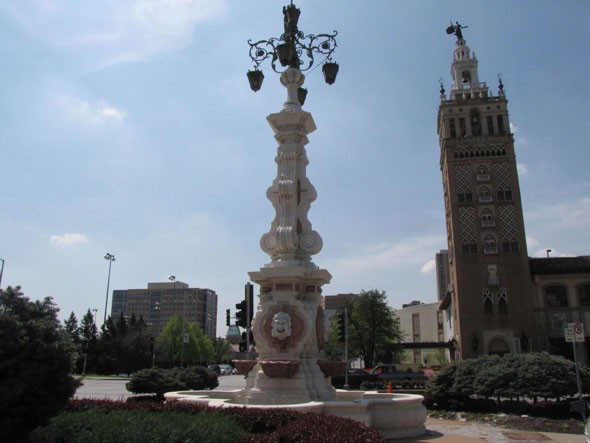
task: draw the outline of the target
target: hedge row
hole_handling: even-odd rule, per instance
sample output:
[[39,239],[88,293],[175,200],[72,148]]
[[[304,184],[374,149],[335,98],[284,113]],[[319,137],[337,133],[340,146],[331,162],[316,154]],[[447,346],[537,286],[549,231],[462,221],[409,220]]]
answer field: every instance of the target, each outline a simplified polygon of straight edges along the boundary
[[[84,400],[71,400],[66,411],[52,421],[49,427],[37,429],[30,443],[74,443],[80,441],[102,441],[131,443],[143,440],[130,440],[135,433],[143,435],[149,429],[149,438],[142,441],[186,442],[190,441],[222,443],[226,441],[236,443],[258,442],[267,443],[275,442],[294,443],[304,442],[331,443],[335,441],[346,443],[361,442],[384,442],[382,435],[377,431],[351,419],[277,409],[255,409],[243,407],[225,408],[211,408],[198,404],[176,402],[172,403],[122,402],[106,400]],[[183,434],[184,425],[175,426],[173,431],[163,423],[172,417],[175,423],[184,423],[185,418],[205,420],[208,430],[205,435],[197,437],[192,434]],[[79,433],[81,429],[93,438],[85,440],[67,439]],[[115,440],[111,431],[114,427],[127,438]],[[108,416],[117,417],[116,425],[109,424]],[[95,417],[108,417],[104,424]],[[164,420],[153,420],[156,415],[161,415]],[[240,429],[235,431],[232,423],[237,424]],[[93,417],[94,422],[86,420],[89,416]],[[185,416],[178,419],[176,415]],[[190,425],[191,429],[199,427]],[[221,436],[216,432],[220,430]],[[185,423],[193,423],[189,420]]]
[[[426,389],[427,406],[448,409],[458,408],[456,406],[477,403],[486,403],[482,400],[495,399],[495,404],[507,399],[512,400],[529,399],[535,402],[539,399],[558,399],[568,397],[577,393],[576,373],[574,363],[564,358],[546,353],[528,353],[528,354],[497,356],[484,356],[474,359],[457,362],[447,366],[428,382]],[[590,392],[590,372],[585,368],[581,368],[583,392]]]

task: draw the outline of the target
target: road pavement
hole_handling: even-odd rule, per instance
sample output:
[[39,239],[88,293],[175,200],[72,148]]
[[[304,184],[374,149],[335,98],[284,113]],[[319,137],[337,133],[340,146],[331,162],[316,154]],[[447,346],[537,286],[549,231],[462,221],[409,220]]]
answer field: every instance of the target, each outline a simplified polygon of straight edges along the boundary
[[[427,431],[426,435],[415,438],[390,441],[397,443],[530,443],[535,442],[584,443],[586,438],[582,435],[517,431],[493,426],[486,424],[463,421],[453,421],[430,418],[426,422]],[[77,391],[74,398],[95,398],[102,399],[123,400],[133,395],[126,390],[125,385],[128,379],[122,378],[111,378],[85,377],[82,385]],[[228,376],[220,376],[218,389],[229,390],[238,389],[244,387],[244,377],[239,375],[232,375]]]

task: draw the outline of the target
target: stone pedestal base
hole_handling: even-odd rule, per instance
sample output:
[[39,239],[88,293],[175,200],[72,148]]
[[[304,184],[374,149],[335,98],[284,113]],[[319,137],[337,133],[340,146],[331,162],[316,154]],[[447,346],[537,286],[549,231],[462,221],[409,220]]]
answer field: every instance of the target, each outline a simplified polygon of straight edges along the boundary
[[250,274],[250,279],[260,285],[260,299],[252,325],[252,329],[259,357],[247,376],[246,386],[239,395],[241,403],[254,405],[271,404],[285,405],[313,401],[332,401],[335,397],[337,391],[331,386],[330,379],[319,367],[318,362],[324,342],[324,314],[321,302],[321,286],[332,279],[328,272],[308,263],[291,263],[287,266],[275,263]]

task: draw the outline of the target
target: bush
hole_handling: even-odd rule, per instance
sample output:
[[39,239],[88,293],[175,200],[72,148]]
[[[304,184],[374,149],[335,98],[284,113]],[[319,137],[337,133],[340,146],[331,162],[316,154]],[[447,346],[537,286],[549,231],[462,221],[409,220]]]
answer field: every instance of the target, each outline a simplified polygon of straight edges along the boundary
[[[574,363],[561,357],[544,353],[530,353],[517,355],[507,355],[503,357],[491,356],[483,356],[479,358],[457,362],[446,367],[428,382],[425,396],[427,406],[446,409],[483,410],[494,410],[488,401],[482,403],[481,399],[497,398],[496,410],[501,407],[500,398],[518,401],[510,403],[504,402],[504,412],[526,413],[530,407],[527,402],[518,402],[519,399],[529,398],[536,402],[538,397],[559,399],[576,394],[577,388]],[[587,371],[582,371],[584,386],[588,386],[590,377]]]
[[[33,433],[31,443],[84,442],[90,441],[115,443],[196,441],[203,442],[245,442],[323,443],[384,442],[382,435],[376,430],[350,419],[340,417],[303,413],[281,409],[257,409],[238,407],[220,409],[210,408],[201,404],[181,402],[165,403],[133,403],[105,400],[84,400],[71,400],[68,410],[54,419],[49,427],[38,429]],[[183,432],[190,427],[195,434]],[[200,426],[204,428],[203,434],[198,434]],[[215,418],[204,418],[211,415]]]
[[184,387],[180,389],[202,390],[209,389],[214,389],[219,386],[218,376],[215,372],[206,368],[198,366],[194,366],[190,367],[181,367],[172,369],[171,372],[172,376],[178,380]]
[[215,412],[193,416],[186,414],[168,411],[116,410],[112,411],[101,408],[92,408],[75,412],[66,412],[55,418],[47,428],[36,430],[31,437],[31,443],[56,443],[60,442],[77,443],[98,442],[121,443],[133,443],[156,442],[183,443],[188,441],[201,442],[214,442],[218,443],[239,441],[247,433],[235,420],[228,416]]
[[164,393],[172,391],[182,390],[184,387],[176,377],[174,377],[171,370],[166,370],[158,368],[150,368],[138,371],[133,374],[130,381],[126,385],[126,389],[131,392],[137,394],[146,394],[151,393],[155,394],[159,397],[163,397]]
[[152,393],[161,398],[166,392],[190,389],[196,390],[213,389],[218,386],[218,377],[214,372],[202,367],[195,366],[193,367],[184,367],[168,369],[154,368],[140,370],[133,374],[130,381],[126,385],[127,390],[136,394],[147,394]]
[[74,394],[79,382],[70,375],[73,365],[73,346],[66,334],[61,330],[57,315],[58,310],[50,298],[34,302],[23,296],[18,287],[14,289],[10,287],[5,290],[0,290],[0,366],[0,441],[11,442],[24,440],[29,432],[36,427],[46,423],[48,419],[66,407],[69,398]]

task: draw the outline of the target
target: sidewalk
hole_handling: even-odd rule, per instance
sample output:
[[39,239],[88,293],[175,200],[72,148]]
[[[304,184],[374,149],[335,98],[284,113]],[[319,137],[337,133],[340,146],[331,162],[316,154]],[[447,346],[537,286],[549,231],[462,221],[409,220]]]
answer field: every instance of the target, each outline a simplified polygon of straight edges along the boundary
[[396,440],[391,440],[390,443],[504,443],[554,442],[566,443],[585,443],[585,436],[581,435],[512,430],[503,428],[495,427],[488,424],[468,422],[452,421],[440,419],[428,418],[426,424],[427,430],[427,434],[421,437]]

